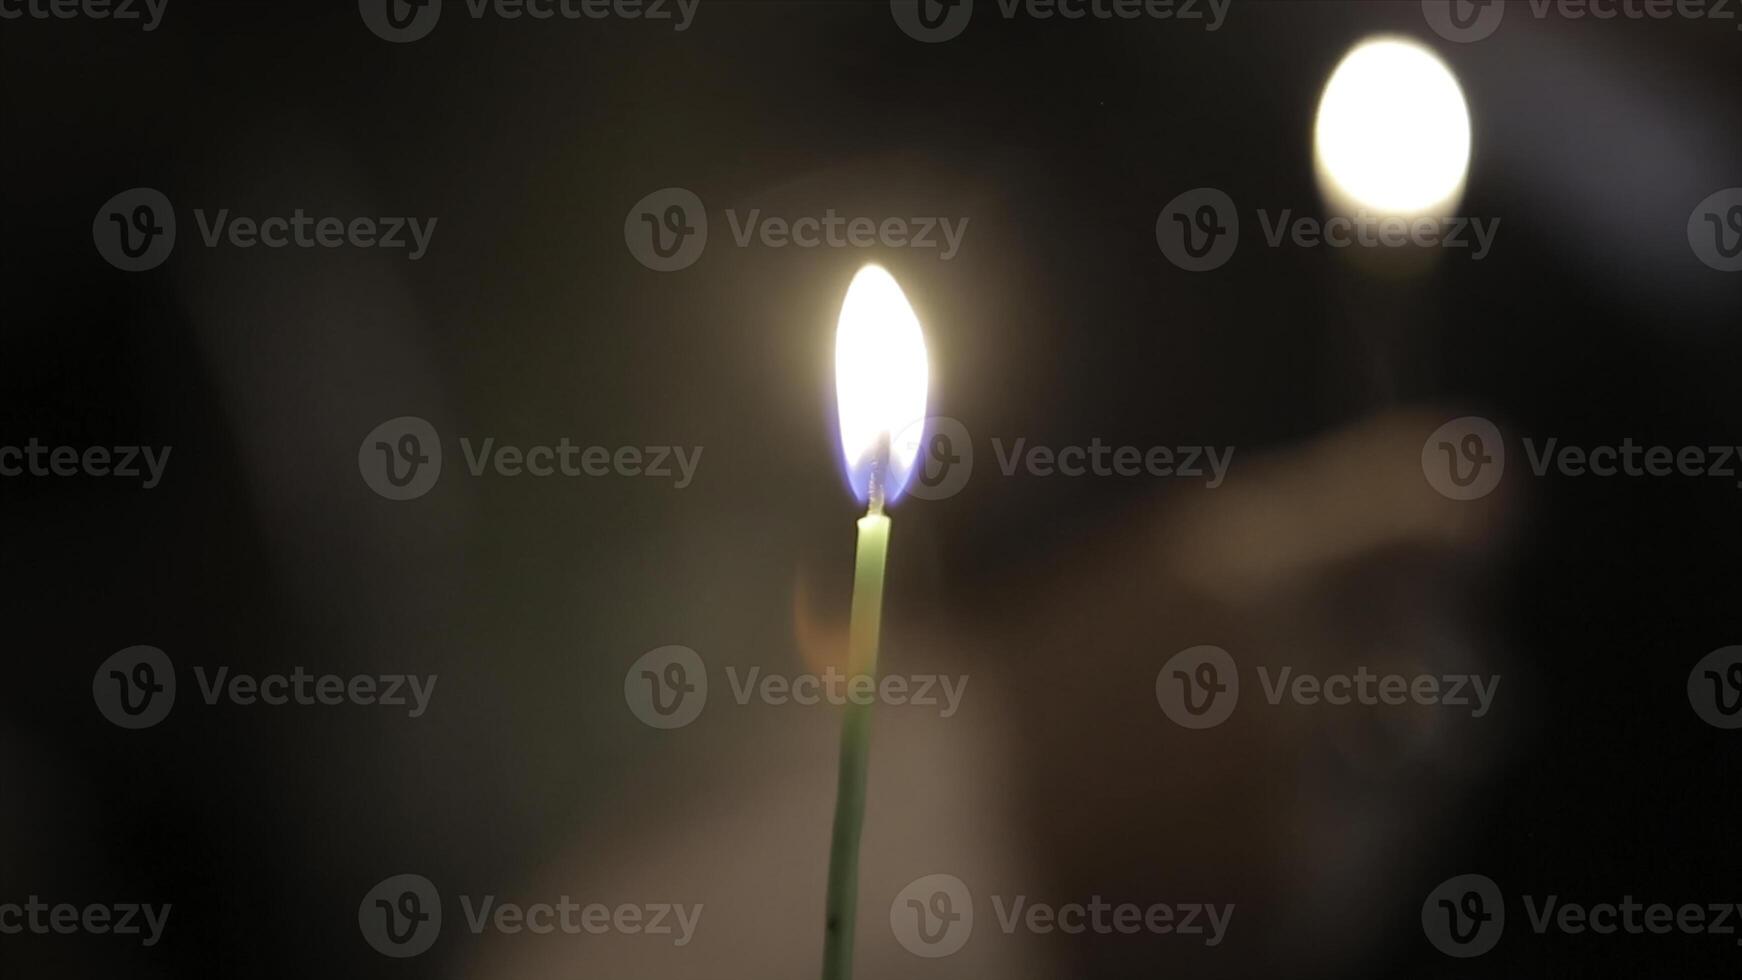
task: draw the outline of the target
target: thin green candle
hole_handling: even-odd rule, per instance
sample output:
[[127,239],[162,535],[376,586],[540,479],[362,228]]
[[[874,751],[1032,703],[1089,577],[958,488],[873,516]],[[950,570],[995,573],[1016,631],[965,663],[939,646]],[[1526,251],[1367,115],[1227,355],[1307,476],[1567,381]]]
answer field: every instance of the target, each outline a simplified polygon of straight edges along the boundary
[[898,284],[884,269],[873,265],[862,268],[849,287],[836,334],[837,397],[843,451],[848,469],[869,507],[857,523],[857,549],[847,655],[848,697],[842,724],[837,791],[826,892],[823,980],[848,980],[852,976],[860,843],[865,819],[871,724],[875,697],[886,561],[891,522],[883,508],[899,491],[914,462],[923,428],[929,372],[922,330]]
[[[823,976],[824,980],[845,980],[851,976],[857,896],[858,851],[863,824],[872,709],[871,698],[848,697],[842,728],[836,808],[830,853]],[[859,520],[848,656],[848,692],[870,688],[875,685],[885,563],[891,523],[886,514],[869,512]]]

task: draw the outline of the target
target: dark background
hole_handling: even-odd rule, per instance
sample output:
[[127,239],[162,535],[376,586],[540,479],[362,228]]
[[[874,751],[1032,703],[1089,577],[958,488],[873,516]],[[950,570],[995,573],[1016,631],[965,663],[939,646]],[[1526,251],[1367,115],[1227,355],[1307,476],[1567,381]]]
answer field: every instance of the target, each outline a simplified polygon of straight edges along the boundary
[[[9,668],[0,690],[0,900],[174,902],[167,938],[150,950],[118,937],[0,936],[0,962],[15,976],[602,976],[582,937],[548,941],[553,960],[530,972],[455,926],[419,960],[384,960],[358,936],[356,902],[382,877],[415,870],[452,893],[756,906],[769,893],[802,896],[759,917],[775,940],[631,965],[612,976],[804,976],[819,958],[835,717],[824,711],[714,709],[679,733],[646,729],[623,706],[623,672],[646,649],[681,642],[712,663],[802,670],[804,621],[844,619],[856,508],[842,485],[831,423],[833,318],[852,272],[874,259],[898,276],[927,329],[935,411],[964,421],[984,454],[963,494],[897,508],[886,662],[970,673],[978,706],[904,756],[902,711],[879,719],[866,859],[898,881],[955,867],[946,847],[910,871],[878,825],[930,804],[895,775],[915,770],[978,800],[942,838],[1003,826],[1017,845],[1001,887],[1047,900],[1237,901],[1230,938],[1213,951],[1162,939],[1062,943],[1052,976],[1252,975],[1733,974],[1733,937],[1532,935],[1517,904],[1500,948],[1478,961],[1446,960],[1420,934],[1420,898],[1453,873],[1488,873],[1508,893],[1679,904],[1736,901],[1736,736],[1701,724],[1682,692],[1693,661],[1742,634],[1733,480],[1533,478],[1516,441],[1504,494],[1461,510],[1420,481],[1419,444],[1444,419],[1476,413],[1539,441],[1720,446],[1742,434],[1738,280],[1699,265],[1682,232],[1695,203],[1742,180],[1742,37],[1731,22],[1539,21],[1514,9],[1495,38],[1460,47],[1431,35],[1416,3],[1237,3],[1219,32],[1168,21],[1009,22],[984,12],[953,42],[916,44],[878,3],[704,3],[687,33],[637,21],[475,22],[454,11],[422,42],[387,45],[345,4],[172,3],[159,31],[80,21],[0,22],[0,193],[4,193],[0,444],[173,445],[161,488],[95,479],[2,479]],[[1242,207],[1317,213],[1310,131],[1321,85],[1350,45],[1387,30],[1421,38],[1459,73],[1475,128],[1465,214],[1502,218],[1495,251],[1385,276],[1331,249],[1265,248],[1255,224],[1226,268],[1190,275],[1157,250],[1156,212],[1182,190],[1216,185]],[[1221,732],[1185,733],[1158,712],[1151,685],[1168,655],[1211,642],[1248,661],[1345,669],[1389,659],[1504,675],[1495,717],[1400,732],[1389,719],[1247,706]],[[191,666],[440,674],[432,712],[200,705]],[[461,467],[457,437],[705,446],[698,481],[471,479]],[[988,439],[1239,447],[1226,489],[1150,480],[998,477]],[[199,248],[193,208],[250,214],[438,215],[431,254]],[[970,217],[961,254],[732,246],[725,209]],[[160,646],[183,673],[176,713],[143,733],[115,729],[91,705],[91,671],[116,649]],[[427,417],[451,453],[441,484],[415,503],[381,500],[358,477],[357,442],[381,420]],[[135,185],[159,188],[177,205],[181,244],[160,269],[131,275],[105,265],[90,241],[96,208]],[[645,193],[677,184],[707,202],[713,235],[700,263],[665,276],[638,265],[623,244],[623,216]],[[863,976],[970,976],[963,962],[884,959],[888,891],[863,896]],[[681,840],[722,862],[667,891],[633,882]],[[771,786],[802,793],[776,857],[724,815],[783,812]],[[986,907],[972,949],[1004,943]],[[955,764],[948,739],[987,747]]]

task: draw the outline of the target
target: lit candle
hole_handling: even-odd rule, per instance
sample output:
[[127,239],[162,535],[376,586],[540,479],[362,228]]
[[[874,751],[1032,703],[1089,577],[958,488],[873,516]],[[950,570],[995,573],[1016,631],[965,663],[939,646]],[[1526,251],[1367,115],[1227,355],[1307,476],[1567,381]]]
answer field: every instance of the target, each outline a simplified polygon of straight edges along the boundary
[[868,512],[859,520],[847,666],[849,696],[843,721],[836,807],[830,851],[823,980],[846,980],[851,977],[857,892],[858,851],[863,822],[871,713],[876,677],[885,563],[891,524],[884,508],[898,497],[911,472],[923,433],[929,371],[924,338],[918,321],[894,277],[877,265],[862,268],[849,286],[838,321],[836,337],[836,376],[841,445],[849,480]]

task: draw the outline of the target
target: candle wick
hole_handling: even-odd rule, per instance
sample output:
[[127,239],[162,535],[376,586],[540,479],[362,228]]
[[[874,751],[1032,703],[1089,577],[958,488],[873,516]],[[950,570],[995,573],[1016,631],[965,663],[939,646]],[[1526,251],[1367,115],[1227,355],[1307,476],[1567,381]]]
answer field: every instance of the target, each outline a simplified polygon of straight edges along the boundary
[[891,452],[889,435],[885,433],[879,436],[869,469],[868,484],[868,515],[879,516],[884,512],[886,490],[885,483]]

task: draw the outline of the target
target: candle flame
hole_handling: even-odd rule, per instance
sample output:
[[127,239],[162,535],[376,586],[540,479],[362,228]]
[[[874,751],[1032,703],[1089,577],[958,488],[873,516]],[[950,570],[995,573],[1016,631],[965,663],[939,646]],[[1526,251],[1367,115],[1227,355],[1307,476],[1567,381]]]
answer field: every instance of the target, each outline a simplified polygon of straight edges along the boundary
[[1325,86],[1315,124],[1315,151],[1320,180],[1335,210],[1368,210],[1387,217],[1445,217],[1461,198],[1471,156],[1471,119],[1460,84],[1448,65],[1426,46],[1404,37],[1377,37],[1361,43],[1346,55]]
[[850,483],[861,502],[872,500],[874,483],[885,502],[896,499],[907,482],[924,437],[929,370],[923,329],[896,280],[879,265],[867,265],[857,273],[848,289],[838,320],[836,339],[836,379],[841,445]]

